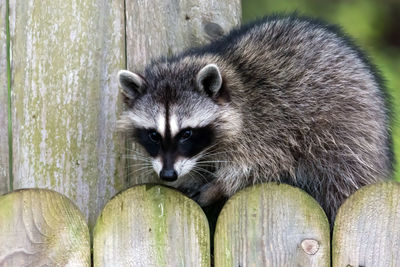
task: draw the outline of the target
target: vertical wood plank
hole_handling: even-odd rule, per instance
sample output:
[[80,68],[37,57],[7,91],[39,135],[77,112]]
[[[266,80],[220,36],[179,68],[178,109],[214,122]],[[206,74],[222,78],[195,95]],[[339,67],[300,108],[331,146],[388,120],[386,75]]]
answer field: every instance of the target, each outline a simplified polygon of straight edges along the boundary
[[9,157],[8,134],[8,105],[7,72],[7,68],[6,41],[7,37],[6,30],[6,1],[2,0],[0,3],[0,195],[8,191],[9,189]]
[[[127,24],[126,28],[127,52],[127,68],[132,71],[140,72],[151,60],[160,56],[166,56],[177,53],[192,46],[196,46],[207,43],[207,41],[217,38],[222,34],[226,33],[233,27],[239,25],[241,18],[241,7],[240,0],[227,0],[213,1],[191,0],[136,0],[132,1],[126,1],[126,12]],[[136,184],[158,180],[153,176],[144,176],[135,170],[133,166],[136,162],[130,162],[132,167],[129,172],[135,174],[131,179],[132,184]],[[133,148],[129,147],[138,153],[145,153],[139,148],[134,146]],[[134,154],[135,152],[129,151],[128,153]]]
[[201,208],[193,201],[176,191],[162,186],[154,185],[140,185],[129,189],[117,195],[106,205],[99,218],[94,229],[94,266],[175,266],[192,266],[197,267],[210,266],[210,256],[209,229],[207,220]]
[[48,190],[38,190],[31,189],[15,191],[0,197],[0,266],[4,267],[13,266],[90,266],[90,250],[89,231],[82,214],[72,202],[64,196],[56,192]]
[[322,209],[312,197],[299,189],[285,184],[268,183],[247,188],[234,195],[225,205],[218,218],[214,240],[214,251],[215,267],[230,266],[308,266],[330,266],[330,230],[328,220]]
[[400,183],[394,182],[388,182],[367,186],[362,188],[348,198],[339,210],[335,222],[333,234],[332,249],[333,266],[347,266],[351,267],[366,266],[382,267],[391,266],[400,266]]
[[116,78],[117,71],[125,66],[124,0],[113,1],[99,0],[78,1],[48,0],[44,1],[34,0],[21,1],[10,0],[12,48],[13,59],[12,66],[14,164],[14,188],[39,187],[53,189],[64,194],[73,200],[83,212],[91,225],[107,200],[116,192],[124,188],[123,160],[120,154],[120,138],[115,133],[115,124],[119,107],[118,98],[119,93]]

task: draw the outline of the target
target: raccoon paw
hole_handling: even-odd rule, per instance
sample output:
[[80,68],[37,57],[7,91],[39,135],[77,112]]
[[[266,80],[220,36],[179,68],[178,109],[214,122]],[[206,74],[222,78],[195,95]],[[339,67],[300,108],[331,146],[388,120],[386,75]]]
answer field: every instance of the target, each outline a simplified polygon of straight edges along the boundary
[[207,206],[213,203],[218,200],[222,197],[224,196],[222,189],[220,185],[216,183],[211,182],[206,184],[205,184],[199,188],[199,190],[192,197],[192,199],[196,201],[200,206]]

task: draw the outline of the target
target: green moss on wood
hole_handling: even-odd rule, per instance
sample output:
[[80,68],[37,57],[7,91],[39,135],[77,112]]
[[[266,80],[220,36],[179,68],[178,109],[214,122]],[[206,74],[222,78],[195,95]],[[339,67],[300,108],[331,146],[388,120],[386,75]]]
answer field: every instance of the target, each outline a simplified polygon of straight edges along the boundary
[[[106,205],[99,218],[94,229],[94,261],[96,266],[105,266],[114,260],[113,264],[123,265],[128,263],[121,255],[129,255],[133,261],[140,262],[149,266],[210,266],[210,251],[208,222],[201,208],[191,200],[175,190],[157,185],[140,185],[129,189],[117,195]],[[141,254],[139,259],[136,253]],[[135,250],[140,248],[140,253]],[[143,236],[145,241],[143,244]]]
[[[328,220],[322,209],[313,198],[301,190],[285,184],[267,183],[247,188],[239,192],[229,200],[221,212],[217,222],[216,231],[214,239],[214,257],[216,266],[244,266],[251,263],[257,266],[275,266],[301,264],[305,266],[329,266],[329,245],[330,241]],[[312,239],[318,241],[319,249],[315,255],[310,255],[301,250],[301,242],[306,239]]]
[[340,208],[336,217],[333,234],[332,247],[332,252],[333,266],[342,266],[346,264],[356,266],[398,266],[400,262],[399,246],[400,242],[400,230],[399,226],[400,216],[400,183],[392,181],[393,182],[384,182],[366,186],[360,189],[346,200]]

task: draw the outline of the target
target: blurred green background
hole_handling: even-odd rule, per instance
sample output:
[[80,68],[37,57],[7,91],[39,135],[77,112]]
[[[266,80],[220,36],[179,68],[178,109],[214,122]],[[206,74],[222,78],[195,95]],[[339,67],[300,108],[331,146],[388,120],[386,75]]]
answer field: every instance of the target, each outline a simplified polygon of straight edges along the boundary
[[315,17],[330,23],[340,25],[343,30],[352,37],[352,38],[370,58],[373,63],[377,65],[383,77],[386,81],[386,85],[392,101],[392,128],[395,158],[397,159],[395,165],[395,176],[400,182],[400,123],[398,123],[400,111],[400,0],[288,0],[242,0],[243,18],[243,23],[245,23],[261,17],[275,13],[289,13],[296,12],[300,15]]

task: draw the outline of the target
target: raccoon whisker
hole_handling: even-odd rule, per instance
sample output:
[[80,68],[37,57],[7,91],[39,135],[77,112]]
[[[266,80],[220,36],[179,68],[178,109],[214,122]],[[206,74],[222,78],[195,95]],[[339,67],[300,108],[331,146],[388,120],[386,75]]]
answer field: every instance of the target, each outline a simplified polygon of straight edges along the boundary
[[[200,158],[200,160],[224,160],[224,157],[226,156],[219,154],[211,154],[207,155],[202,155]],[[218,159],[219,158],[221,159]]]
[[231,153],[229,154],[233,154],[236,152],[232,151],[227,151],[229,150],[222,151],[218,151],[212,150],[215,146],[219,145],[219,142],[212,145],[213,146],[208,147],[200,153],[198,157],[203,158],[213,157],[217,155],[226,154]]
[[144,164],[149,163],[147,164],[152,164],[152,161],[150,160],[143,160],[141,159],[137,160],[134,158],[129,158],[134,160],[137,161],[137,162],[132,163],[135,164]]
[[[193,170],[195,170],[203,174],[207,173],[207,174],[215,177],[215,174],[212,172],[200,167],[194,167]],[[208,178],[207,182],[209,180]]]
[[137,172],[144,170],[150,170],[148,169],[152,170],[153,169],[148,166],[146,166],[141,168],[140,168],[136,170],[132,171],[127,174],[127,176],[130,176]]
[[199,177],[203,182],[208,183],[208,181],[206,177],[198,171],[193,168],[192,171],[201,176],[202,177]]
[[135,161],[133,162],[129,162],[129,164],[127,165],[132,166],[138,166],[142,165],[145,166],[143,165],[153,166],[152,162],[150,161],[141,160],[137,160],[133,159]]
[[187,175],[189,175],[191,179],[192,180],[196,180],[196,178],[193,174],[192,171],[188,172]]
[[228,163],[233,161],[228,161],[224,160],[218,161],[219,160],[215,161],[199,161],[197,162],[198,164],[203,163]]
[[152,164],[150,163],[139,163],[137,164],[129,164],[129,168],[130,167],[145,166],[152,167]]
[[222,152],[206,153],[202,154],[203,159],[205,157],[212,157],[217,155],[228,154],[228,155],[235,154],[235,152],[233,151],[220,151]]
[[203,171],[213,176],[214,176],[216,175],[212,172],[208,170],[201,167],[194,166],[196,167],[192,168],[199,171]]
[[138,158],[135,156],[126,156],[122,158],[126,159],[130,159],[138,161],[147,162],[151,162],[150,158],[146,159]]
[[206,167],[211,167],[215,168],[216,167],[215,164],[208,164],[196,163],[197,166]]
[[153,162],[150,160],[139,159],[133,158],[128,158],[126,159],[130,159],[136,162],[133,164],[143,164],[147,163],[151,164]]
[[[210,152],[214,152],[213,151],[213,148],[217,146],[219,144],[217,143],[203,150],[202,153],[206,154]],[[222,151],[214,151],[215,152],[224,152]]]
[[209,150],[215,147],[221,143],[219,142],[215,142],[215,143],[211,145],[204,149],[204,152]]
[[203,155],[212,155],[225,154],[229,152],[230,151],[210,151],[204,152],[203,150]]
[[199,167],[205,168],[208,169],[215,169],[219,166],[216,164],[206,164],[196,163],[196,166]]
[[147,176],[152,174],[154,171],[153,167],[152,169],[151,167],[149,170],[142,173],[143,176]]
[[[201,152],[201,156],[212,155],[222,153],[222,152],[215,151],[211,150],[218,145],[220,144],[218,143],[216,143],[212,145],[211,146],[206,148]],[[223,153],[225,153],[224,151]]]
[[211,162],[230,162],[230,160],[226,160],[224,159],[218,160],[204,159],[205,160],[201,160],[197,162],[208,162],[206,163]]
[[139,171],[146,170],[150,169],[150,166],[143,166],[145,167],[141,167],[137,169],[132,171],[131,173],[138,172]]

